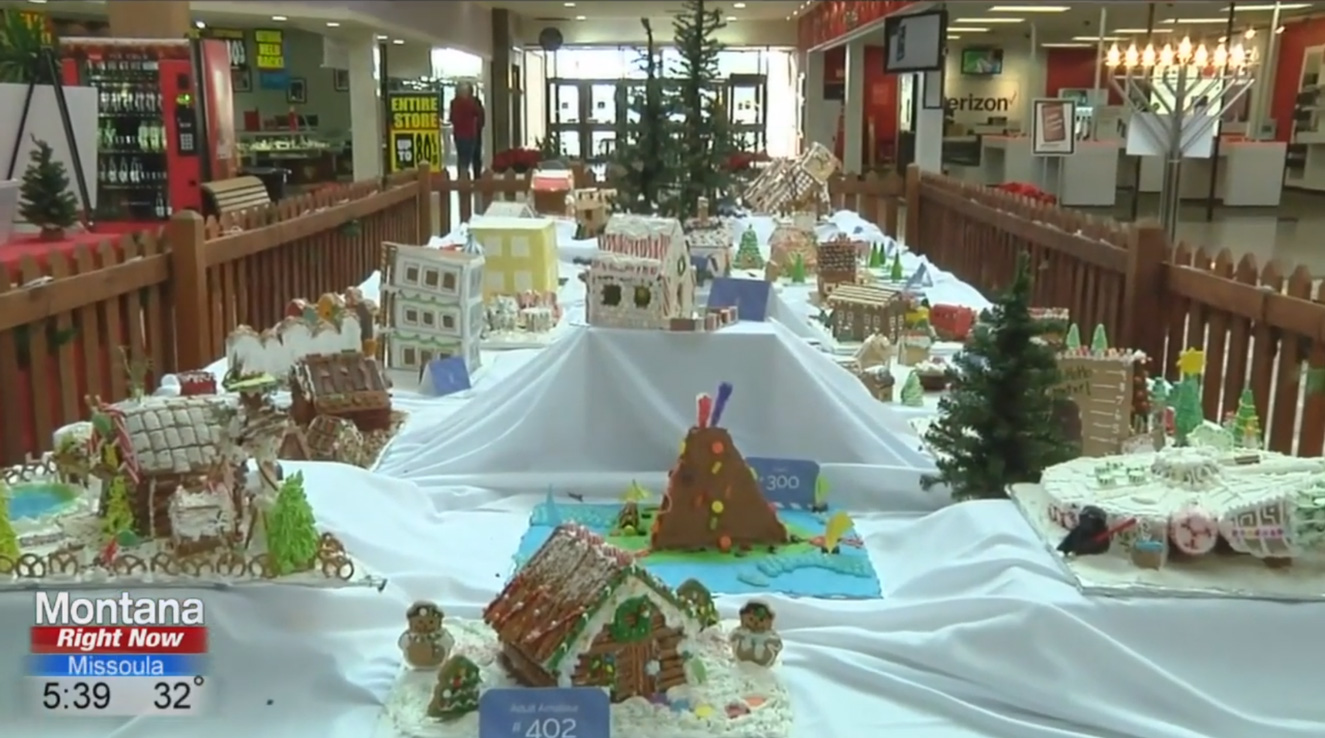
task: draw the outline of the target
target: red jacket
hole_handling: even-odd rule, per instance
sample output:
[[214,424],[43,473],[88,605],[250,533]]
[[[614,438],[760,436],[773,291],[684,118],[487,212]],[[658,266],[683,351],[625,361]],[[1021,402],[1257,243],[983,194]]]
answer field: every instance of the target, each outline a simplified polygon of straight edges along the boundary
[[478,138],[479,134],[485,123],[485,113],[482,103],[475,97],[455,97],[450,104],[450,119],[453,130],[453,137],[459,139]]

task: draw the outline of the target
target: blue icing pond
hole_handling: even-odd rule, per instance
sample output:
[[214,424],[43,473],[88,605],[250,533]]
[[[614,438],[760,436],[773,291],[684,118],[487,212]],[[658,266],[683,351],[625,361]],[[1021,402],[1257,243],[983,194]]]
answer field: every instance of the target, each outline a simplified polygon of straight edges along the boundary
[[77,499],[77,492],[67,485],[55,482],[27,482],[16,484],[10,488],[9,514],[12,520],[32,520],[57,513],[69,506]]
[[[856,599],[881,598],[881,585],[867,552],[858,546],[841,545],[837,554],[825,554],[810,542],[786,545],[774,553],[758,550],[742,556],[715,552],[684,553],[666,552],[650,554],[639,560],[646,569],[674,588],[689,578],[695,578],[715,594],[761,594],[778,593],[803,597]],[[550,536],[555,526],[563,522],[580,524],[607,538],[608,542],[629,550],[646,549],[648,538],[642,535],[629,537],[610,535],[611,528],[615,525],[620,506],[609,504],[554,504],[541,503],[532,513],[529,527],[520,542],[515,558],[518,564],[527,561]],[[777,513],[790,532],[804,540],[821,535],[830,513],[816,513],[805,510],[780,509]],[[652,509],[642,505],[641,510],[645,517],[640,527],[647,530]],[[854,531],[848,531],[843,541],[857,539]]]

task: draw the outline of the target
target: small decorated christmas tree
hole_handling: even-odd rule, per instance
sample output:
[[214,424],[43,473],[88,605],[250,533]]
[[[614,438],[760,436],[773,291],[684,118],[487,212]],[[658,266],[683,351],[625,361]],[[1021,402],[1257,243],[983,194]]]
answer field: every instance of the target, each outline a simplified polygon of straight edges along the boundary
[[68,174],[63,163],[54,159],[53,151],[50,145],[34,136],[33,140],[36,147],[31,152],[29,165],[24,173],[20,189],[21,203],[19,210],[25,221],[40,228],[42,240],[54,241],[64,239],[66,229],[77,221],[78,212],[76,199],[68,190],[70,183]]
[[1239,447],[1253,449],[1261,449],[1261,428],[1253,394],[1250,389],[1246,388],[1241,393],[1233,421],[1232,432],[1234,444]]
[[119,543],[126,543],[120,539],[132,533],[133,521],[133,515],[130,503],[127,481],[123,475],[117,474],[110,482],[106,498],[106,508],[102,517],[102,528],[103,536],[106,542],[115,541]]
[[737,252],[734,260],[736,268],[745,269],[758,269],[764,267],[764,260],[759,249],[758,236],[752,227],[747,227],[740,239]]
[[923,401],[924,391],[917,374],[912,370],[908,375],[900,391],[900,399],[903,405],[911,407],[919,407],[923,405]]
[[480,696],[481,675],[479,667],[464,655],[451,656],[438,670],[437,679],[427,711],[430,717],[444,719],[454,719],[477,710]]
[[306,569],[314,560],[318,552],[319,538],[311,506],[305,496],[302,473],[297,473],[284,480],[266,516],[268,554],[274,571],[279,575]]
[[1149,423],[1153,449],[1158,452],[1167,447],[1167,436],[1166,419],[1168,411],[1169,391],[1168,382],[1160,376],[1151,380],[1149,397],[1150,413]]
[[807,278],[805,261],[801,254],[798,253],[793,256],[788,272],[788,276],[793,284],[804,284]]
[[1081,341],[1079,328],[1077,324],[1073,323],[1069,326],[1068,332],[1064,341],[1065,348],[1069,350],[1076,350],[1081,348]]
[[889,277],[890,281],[899,283],[904,281],[905,277],[902,265],[900,259],[901,251],[899,248],[895,253],[891,264]]
[[1021,254],[1011,289],[998,297],[983,317],[983,325],[971,334],[964,349],[953,358],[955,382],[948,394],[940,399],[938,417],[926,433],[926,440],[935,453],[939,474],[922,478],[924,489],[945,484],[955,500],[1005,498],[1010,484],[1038,482],[1045,468],[1075,458],[1080,449],[1064,435],[1062,423],[1057,419],[1054,391],[1063,381],[1053,350],[1039,339],[1042,331],[1030,314],[1031,278],[1028,256]]
[[1177,396],[1173,399],[1174,417],[1174,433],[1176,445],[1187,446],[1190,434],[1204,422],[1204,413],[1201,403],[1201,378],[1204,367],[1204,353],[1196,349],[1187,349],[1179,354],[1178,367],[1181,378],[1175,391]]
[[871,248],[867,265],[870,268],[882,268],[884,261],[883,245],[875,244]]
[[1094,352],[1104,352],[1108,350],[1109,344],[1105,327],[1103,324],[1097,324],[1093,333],[1091,343],[1091,350]]
[[676,588],[676,595],[690,605],[692,614],[699,622],[702,630],[718,624],[721,621],[710,591],[699,581],[693,578],[685,581]]
[[8,559],[11,563],[17,560],[21,553],[16,532],[10,519],[9,504],[9,488],[0,481],[0,558]]

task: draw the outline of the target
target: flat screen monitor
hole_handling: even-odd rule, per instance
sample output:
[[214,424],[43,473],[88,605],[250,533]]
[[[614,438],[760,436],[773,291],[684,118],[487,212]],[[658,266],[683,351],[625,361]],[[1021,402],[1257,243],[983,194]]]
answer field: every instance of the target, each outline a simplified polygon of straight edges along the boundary
[[960,71],[964,75],[1000,75],[1003,69],[1003,50],[999,48],[966,48],[962,50]]
[[891,74],[943,71],[946,36],[947,12],[939,10],[913,14],[892,16],[885,19],[886,50],[884,72]]

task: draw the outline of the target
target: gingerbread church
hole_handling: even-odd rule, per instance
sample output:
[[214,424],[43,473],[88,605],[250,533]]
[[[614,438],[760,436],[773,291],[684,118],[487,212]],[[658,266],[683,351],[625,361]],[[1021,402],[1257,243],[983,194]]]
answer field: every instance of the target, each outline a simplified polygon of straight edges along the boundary
[[732,392],[732,385],[724,382],[719,387],[716,397],[701,394],[696,402],[697,410],[696,424],[688,431],[676,463],[670,471],[667,489],[651,529],[651,549],[655,551],[713,549],[728,551],[788,543],[788,532],[764,497],[756,477],[734,444],[730,434],[719,424]]

